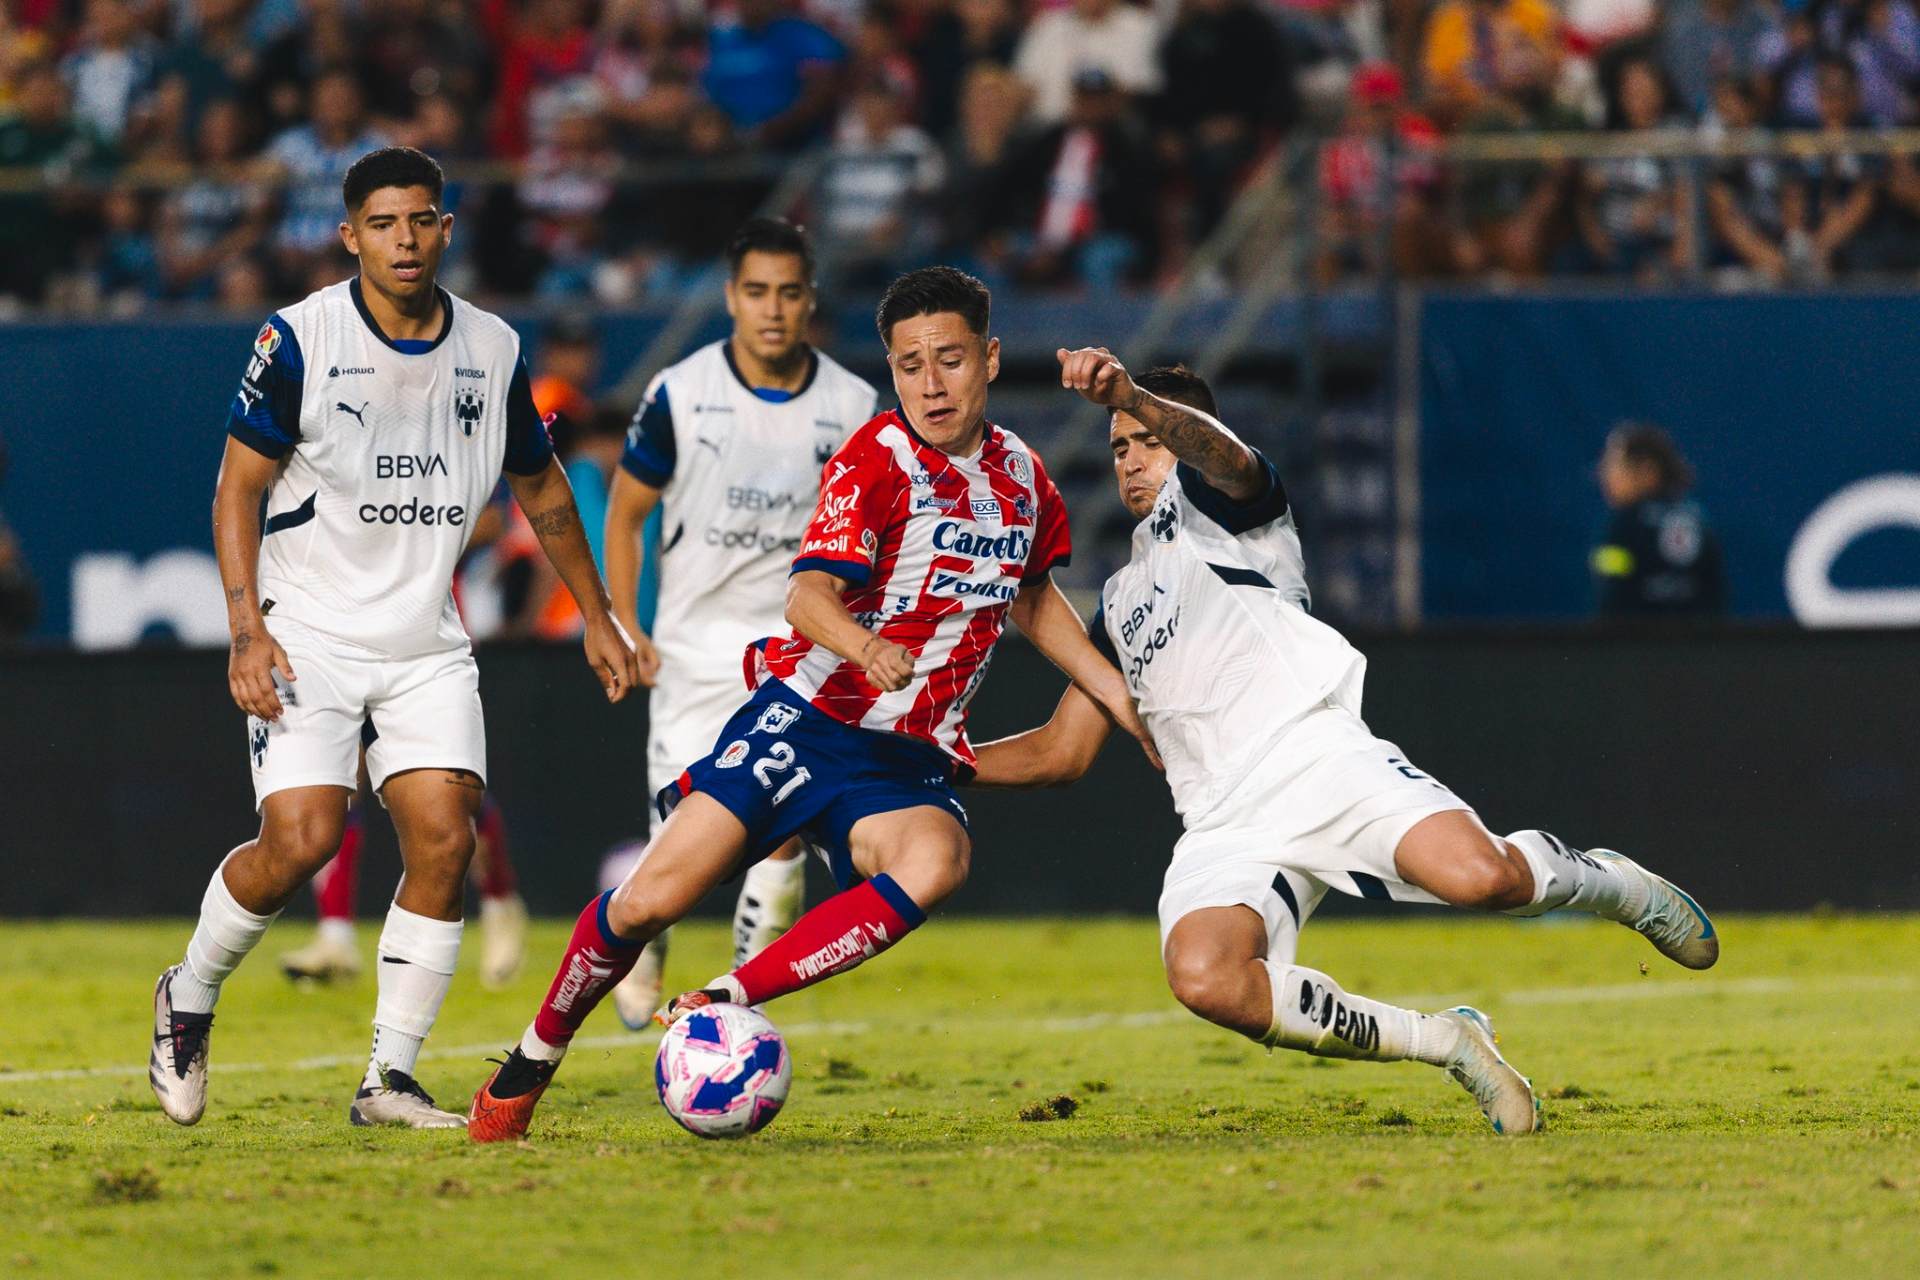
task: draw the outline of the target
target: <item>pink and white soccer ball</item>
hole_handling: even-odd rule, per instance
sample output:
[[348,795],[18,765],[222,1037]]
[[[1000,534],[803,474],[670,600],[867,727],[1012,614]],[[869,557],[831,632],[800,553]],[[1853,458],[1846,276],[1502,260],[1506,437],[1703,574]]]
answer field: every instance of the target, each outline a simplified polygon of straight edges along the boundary
[[702,1138],[740,1138],[766,1127],[781,1110],[791,1086],[792,1064],[783,1036],[763,1014],[743,1005],[718,1002],[684,1016],[668,1028],[660,1043],[655,1062],[656,1084],[663,1107],[682,1127]]

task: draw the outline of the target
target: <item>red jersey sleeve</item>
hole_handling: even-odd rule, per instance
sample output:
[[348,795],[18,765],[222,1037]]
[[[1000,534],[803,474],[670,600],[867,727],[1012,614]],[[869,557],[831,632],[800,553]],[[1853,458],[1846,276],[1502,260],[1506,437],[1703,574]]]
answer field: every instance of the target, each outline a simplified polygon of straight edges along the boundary
[[1038,505],[1035,522],[1034,547],[1022,577],[1023,582],[1037,581],[1056,568],[1069,564],[1072,550],[1070,530],[1066,507],[1062,498],[1037,454],[1031,454],[1034,470],[1034,484]]
[[820,497],[790,572],[820,570],[859,586],[867,585],[901,491],[901,476],[890,451],[877,443],[865,430],[848,441],[823,468]]

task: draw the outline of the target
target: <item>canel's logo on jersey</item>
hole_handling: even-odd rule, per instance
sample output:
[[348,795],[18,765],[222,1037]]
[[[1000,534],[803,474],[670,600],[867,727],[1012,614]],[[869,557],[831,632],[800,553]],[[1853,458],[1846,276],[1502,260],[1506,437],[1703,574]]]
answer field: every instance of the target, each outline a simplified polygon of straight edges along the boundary
[[464,434],[470,437],[484,410],[484,397],[476,388],[462,388],[455,398],[454,410],[456,419],[462,425]]
[[1031,538],[1025,529],[1015,529],[994,538],[971,532],[959,522],[948,520],[936,524],[932,542],[936,549],[974,557],[1012,563],[1025,563],[1031,551]]

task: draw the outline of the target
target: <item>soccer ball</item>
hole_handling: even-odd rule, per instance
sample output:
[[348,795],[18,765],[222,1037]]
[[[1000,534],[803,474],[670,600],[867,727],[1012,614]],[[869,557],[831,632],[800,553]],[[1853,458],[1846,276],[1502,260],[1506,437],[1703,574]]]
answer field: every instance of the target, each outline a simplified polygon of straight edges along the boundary
[[656,1055],[655,1078],[662,1105],[672,1118],[691,1133],[704,1138],[740,1138],[764,1128],[780,1111],[790,1088],[793,1066],[782,1035],[763,1014],[743,1005],[717,1002],[680,1018],[665,1032]]

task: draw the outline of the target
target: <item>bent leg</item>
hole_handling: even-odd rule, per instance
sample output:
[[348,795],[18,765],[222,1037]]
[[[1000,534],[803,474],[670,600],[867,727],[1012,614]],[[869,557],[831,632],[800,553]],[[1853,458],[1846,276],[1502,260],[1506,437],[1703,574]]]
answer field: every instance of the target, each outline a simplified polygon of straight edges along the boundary
[[337,786],[310,786],[274,792],[263,799],[261,829],[256,838],[234,849],[212,876],[183,963],[171,982],[172,1007],[184,1013],[211,1013],[222,984],[259,941],[276,915],[338,848],[346,820],[348,789]]
[[1163,949],[1163,962],[1171,991],[1184,1006],[1204,1019],[1255,1040],[1261,1040],[1273,1024],[1271,986],[1264,960],[1270,944],[1266,921],[1249,906],[1205,907],[1183,916],[1170,931]]
[[832,897],[799,918],[791,929],[725,979],[745,1003],[757,1004],[788,994],[853,968],[890,947],[925,921],[927,911],[943,902],[964,883],[969,870],[971,846],[967,832],[947,809],[933,805],[916,806],[861,817],[849,830],[848,846],[853,866],[867,880]]
[[1394,864],[1399,878],[1456,907],[1501,911],[1524,907],[1534,899],[1534,875],[1526,858],[1506,842],[1492,835],[1471,810],[1455,809],[1434,813],[1420,820],[1402,837],[1394,851]]

